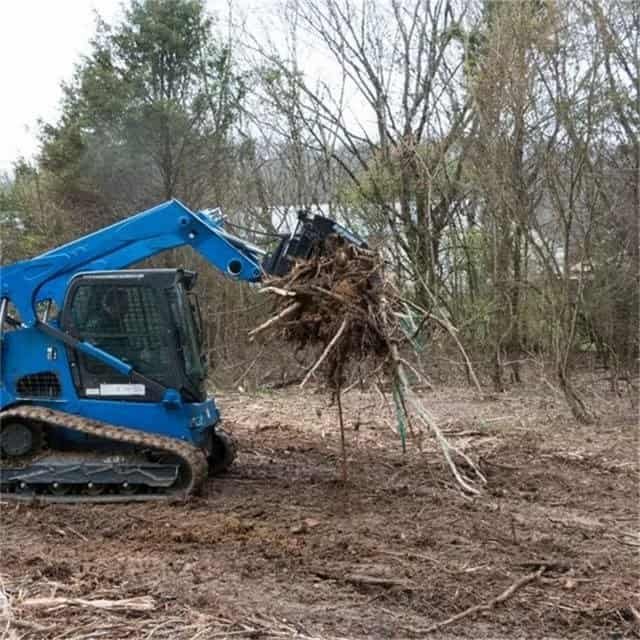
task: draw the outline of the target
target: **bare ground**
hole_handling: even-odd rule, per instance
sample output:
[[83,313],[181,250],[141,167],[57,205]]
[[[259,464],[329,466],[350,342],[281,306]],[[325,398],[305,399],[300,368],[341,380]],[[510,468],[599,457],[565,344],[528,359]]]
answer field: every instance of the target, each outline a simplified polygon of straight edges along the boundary
[[[471,499],[460,494],[432,443],[425,441],[422,453],[412,443],[404,456],[388,409],[376,394],[353,391],[345,396],[350,476],[345,487],[338,479],[339,444],[335,409],[326,395],[291,390],[259,395],[230,394],[218,396],[227,426],[239,440],[240,455],[231,473],[208,483],[204,495],[187,504],[100,506],[2,506],[1,638],[205,639],[210,638],[611,638],[640,637],[637,414],[626,399],[618,400],[596,384],[590,391],[601,412],[599,425],[579,427],[570,418],[561,399],[545,388],[512,391],[493,401],[477,400],[468,390],[448,389],[425,393],[424,398],[452,440],[479,461],[488,483],[483,497]],[[146,610],[103,610],[71,600],[57,606],[32,603],[35,597],[132,600]],[[522,586],[503,600],[430,633],[428,628],[476,605],[487,604],[517,582]]]

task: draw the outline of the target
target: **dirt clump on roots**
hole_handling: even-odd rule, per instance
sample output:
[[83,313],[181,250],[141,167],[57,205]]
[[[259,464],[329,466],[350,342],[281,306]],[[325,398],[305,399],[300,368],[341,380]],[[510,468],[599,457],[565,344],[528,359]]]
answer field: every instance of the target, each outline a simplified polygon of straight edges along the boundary
[[391,361],[392,345],[402,341],[402,333],[393,315],[396,295],[384,272],[384,261],[379,252],[349,244],[337,236],[330,236],[324,245],[322,253],[306,261],[298,261],[286,276],[269,278],[263,291],[274,299],[274,313],[269,320],[250,332],[251,337],[268,331],[299,349],[311,350],[316,358],[309,370],[321,376],[330,388],[337,389],[345,382],[345,376],[350,369],[366,365],[374,368]]

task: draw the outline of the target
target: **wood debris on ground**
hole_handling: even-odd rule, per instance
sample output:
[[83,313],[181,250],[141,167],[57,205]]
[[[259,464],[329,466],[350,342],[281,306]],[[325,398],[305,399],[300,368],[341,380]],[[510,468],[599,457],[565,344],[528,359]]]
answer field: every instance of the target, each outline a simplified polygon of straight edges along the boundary
[[286,276],[267,278],[263,292],[275,301],[271,317],[249,333],[251,339],[264,334],[275,335],[298,350],[313,353],[314,357],[300,386],[304,386],[314,375],[320,377],[336,395],[339,415],[343,457],[343,480],[347,474],[341,394],[349,375],[357,371],[374,371],[389,381],[403,448],[409,435],[420,446],[425,430],[434,436],[457,482],[464,491],[477,495],[486,480],[474,462],[462,451],[449,443],[430,412],[413,388],[412,379],[420,379],[420,374],[406,356],[414,351],[412,342],[429,315],[424,309],[416,331],[413,320],[418,307],[404,297],[385,272],[383,255],[379,252],[353,245],[336,236],[331,236],[324,244],[322,250],[309,260],[297,262]]

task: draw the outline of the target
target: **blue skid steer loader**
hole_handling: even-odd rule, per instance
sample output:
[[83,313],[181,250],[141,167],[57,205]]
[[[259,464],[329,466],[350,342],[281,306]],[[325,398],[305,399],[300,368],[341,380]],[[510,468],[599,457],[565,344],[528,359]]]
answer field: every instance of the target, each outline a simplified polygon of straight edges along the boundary
[[208,476],[226,470],[236,456],[234,442],[218,425],[219,413],[214,400],[206,395],[206,364],[202,341],[202,322],[193,288],[197,274],[181,269],[132,269],[128,267],[166,250],[188,245],[230,279],[259,283],[264,275],[286,275],[295,259],[306,259],[322,251],[323,241],[332,233],[360,246],[365,244],[329,218],[301,215],[293,234],[282,236],[276,250],[269,255],[225,230],[219,210],[194,212],[174,199],[36,257],[0,268],[0,489],[2,499],[43,502],[120,502],[185,498],[196,492]]

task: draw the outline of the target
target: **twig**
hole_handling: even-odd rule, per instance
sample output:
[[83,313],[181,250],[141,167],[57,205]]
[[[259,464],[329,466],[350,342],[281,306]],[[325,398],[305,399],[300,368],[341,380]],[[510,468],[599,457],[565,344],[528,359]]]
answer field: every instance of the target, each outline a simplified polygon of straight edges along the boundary
[[[344,393],[345,394],[349,392],[359,384],[362,384],[364,381],[364,377],[360,373],[354,382],[345,388]],[[385,366],[385,361],[376,367],[372,372],[367,374],[367,378],[372,378],[377,375],[380,370]]]
[[273,293],[285,297],[294,297],[297,295],[296,292],[285,289],[279,287],[271,286],[267,286],[260,289],[258,293]]
[[347,460],[346,449],[345,434],[341,398],[341,387],[339,383],[336,393],[337,402],[339,419],[341,442],[342,464],[342,481],[345,486],[347,482]]
[[375,576],[371,576],[363,574],[345,574],[341,575],[318,569],[313,569],[312,573],[320,578],[346,582],[351,584],[369,586],[379,586],[389,588],[401,588],[408,591],[414,590],[416,588],[408,582],[392,578],[384,578]]
[[376,549],[376,553],[387,555],[404,559],[412,559],[424,560],[436,565],[442,567],[442,563],[438,560],[431,557],[425,554],[415,553],[410,551],[406,551],[398,552],[385,549]]
[[428,389],[432,389],[433,387],[430,381],[414,367],[404,358],[400,358],[397,360],[406,367],[416,376],[418,380],[422,382]]
[[0,623],[4,623],[4,628],[0,637],[4,640],[10,630],[12,622],[14,618],[10,599],[6,591],[4,581],[0,574]]
[[56,625],[45,626],[32,621],[27,620],[11,619],[11,626],[22,628],[29,629],[33,631],[38,632],[42,634],[49,632],[55,629]]
[[283,310],[277,315],[271,318],[265,322],[249,332],[250,341],[259,333],[265,330],[273,325],[283,318],[292,313],[301,307],[301,303],[295,302],[287,307]]
[[532,560],[526,560],[515,563],[517,566],[525,568],[543,568],[546,570],[550,570],[564,572],[568,571],[572,568],[570,565],[564,562],[551,560],[544,560],[534,559]]
[[451,450],[461,457],[473,470],[476,474],[477,477],[481,480],[483,484],[487,483],[486,477],[484,475],[470,457],[465,454],[462,450],[455,446],[450,445]]
[[454,341],[463,358],[472,382],[479,396],[482,397],[483,395],[482,389],[470,359],[467,354],[457,334],[457,330],[452,323],[445,319],[428,312],[412,302],[411,306],[418,309],[425,314],[420,326],[421,326],[425,318],[429,318],[445,329]]
[[466,491],[475,495],[479,495],[479,490],[473,486],[463,478],[451,456],[451,451],[456,452],[463,457],[476,473],[481,481],[486,482],[484,477],[466,455],[449,444],[436,422],[416,398],[411,390],[403,365],[398,355],[397,347],[394,345],[391,350],[392,356],[398,375],[402,392],[418,416],[432,432],[434,434],[447,463],[459,485]]
[[233,387],[237,387],[241,383],[251,370],[260,357],[263,353],[265,348],[263,345],[259,352],[249,365],[243,372],[236,380],[233,384]]
[[325,289],[316,285],[311,285],[311,289],[321,294],[331,298],[339,302],[344,305],[344,306],[364,319],[367,320],[365,312],[360,308],[343,296],[331,291]]
[[352,307],[355,306],[348,301],[345,297],[334,292],[323,288],[316,285],[311,285],[311,289],[325,296],[330,297],[344,305]]
[[345,394],[347,393],[353,389],[358,385],[364,383],[363,379],[361,375],[358,375],[354,381],[345,388],[344,392]]
[[463,478],[451,456],[452,448],[440,430],[435,421],[416,400],[411,392],[409,391],[405,381],[402,382],[405,387],[405,392],[410,403],[420,418],[434,434],[447,463],[459,485],[466,491],[475,495],[479,495],[479,490],[471,485]]
[[203,637],[202,633],[207,633],[205,637],[209,640],[216,638],[225,638],[242,636],[253,637],[259,637],[263,634],[260,630],[253,628],[248,628],[240,630],[218,632],[211,634],[209,629],[205,628],[189,640],[196,640],[196,638]]
[[420,629],[420,633],[432,633],[452,624],[462,619],[482,611],[489,611],[497,605],[505,601],[525,585],[540,578],[547,567],[542,566],[536,571],[526,575],[514,583],[499,595],[488,602],[473,606],[441,622],[436,623],[424,629]]
[[307,374],[304,379],[298,387],[302,389],[319,366],[322,363],[343,333],[347,325],[347,318],[344,318],[338,330],[319,358]]
[[108,610],[141,611],[149,611],[155,609],[156,605],[155,600],[149,596],[141,596],[132,598],[117,600],[98,599],[90,600],[81,598],[53,597],[28,598],[24,600],[17,602],[16,606],[22,608],[53,608],[65,606],[77,606]]
[[88,542],[88,538],[68,525],[66,525],[67,529],[72,533],[74,534],[82,540],[86,542]]
[[[629,539],[625,539],[624,537],[620,537],[613,535],[606,535],[605,537],[613,539],[622,544],[633,547],[640,547],[640,541],[637,541]],[[629,536],[629,533],[624,535]]]
[[467,437],[476,436],[491,437],[486,432],[475,430],[464,430],[462,431],[449,431],[443,432],[449,437]]

